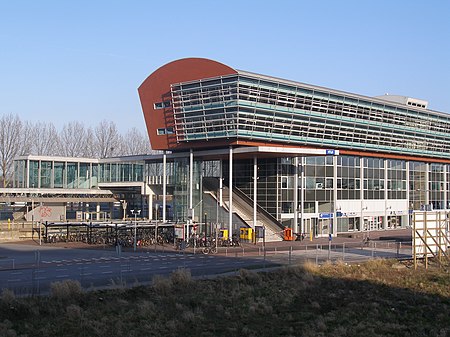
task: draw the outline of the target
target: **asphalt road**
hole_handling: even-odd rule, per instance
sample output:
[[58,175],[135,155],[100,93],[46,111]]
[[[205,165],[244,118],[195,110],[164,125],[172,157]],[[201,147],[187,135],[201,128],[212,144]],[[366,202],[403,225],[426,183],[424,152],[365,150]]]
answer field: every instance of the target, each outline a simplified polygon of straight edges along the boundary
[[327,260],[342,260],[349,263],[357,263],[373,258],[411,258],[411,246],[394,243],[373,241],[368,247],[356,242],[329,244],[325,242],[315,245],[297,244],[293,243],[276,246],[266,246],[264,251],[261,246],[250,245],[234,248],[220,248],[217,255],[204,255],[199,251],[175,251],[169,247],[159,251],[151,249],[134,252],[132,248],[121,252],[111,247],[98,247],[86,246],[75,248],[62,246],[10,243],[0,245],[0,288],[9,288],[19,295],[47,294],[53,282],[70,279],[79,281],[84,289],[95,289],[113,287],[127,287],[143,284],[149,284],[156,275],[169,276],[173,271],[181,268],[188,269],[193,277],[205,278],[223,274],[234,274],[242,268],[263,269],[309,261],[315,263],[321,263]]
[[234,272],[244,267],[263,268],[268,265],[268,261],[252,256],[235,258],[235,256],[194,254],[169,251],[163,253],[150,251],[144,252],[118,252],[113,249],[76,249],[17,244],[3,244],[0,248],[0,280],[1,288],[7,288],[12,290],[17,294],[43,294],[49,291],[51,283],[68,279],[78,280],[84,288],[88,289],[134,285],[150,283],[155,275],[167,276],[175,270],[182,268],[189,269],[193,277],[208,277],[219,274]]

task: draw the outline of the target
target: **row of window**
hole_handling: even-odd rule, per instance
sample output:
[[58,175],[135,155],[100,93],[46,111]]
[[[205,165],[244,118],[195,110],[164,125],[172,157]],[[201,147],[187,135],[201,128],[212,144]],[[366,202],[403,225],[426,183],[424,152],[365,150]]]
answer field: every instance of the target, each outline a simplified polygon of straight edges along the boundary
[[164,101],[162,102],[158,102],[154,103],[154,109],[160,109],[169,108],[171,106],[171,102],[169,101]]
[[[261,79],[240,76],[237,83],[237,78],[206,80],[173,87],[172,95],[174,104],[176,131],[181,133],[180,140],[198,139],[225,136],[216,132],[232,124],[238,136],[257,139],[269,139],[299,143],[334,144],[348,148],[383,149],[394,152],[418,152],[431,155],[445,155],[450,152],[450,140],[446,132],[450,126],[450,119],[427,112],[421,112],[378,103],[340,96],[334,94],[267,81]],[[237,114],[229,117],[236,119],[225,122],[226,111],[217,114],[213,111],[219,107],[225,108],[230,100],[234,100],[235,107]]]
[[407,104],[413,106],[414,106],[422,108],[426,108],[426,105],[424,104],[422,104],[414,102],[408,101]]
[[[100,163],[102,164],[90,163],[62,162],[40,161],[30,160],[28,169],[26,160],[15,161],[14,182],[14,187],[43,188],[91,189],[97,187],[99,182],[141,181],[143,181],[143,164],[133,163]],[[27,175],[28,177],[28,187],[27,184]]]

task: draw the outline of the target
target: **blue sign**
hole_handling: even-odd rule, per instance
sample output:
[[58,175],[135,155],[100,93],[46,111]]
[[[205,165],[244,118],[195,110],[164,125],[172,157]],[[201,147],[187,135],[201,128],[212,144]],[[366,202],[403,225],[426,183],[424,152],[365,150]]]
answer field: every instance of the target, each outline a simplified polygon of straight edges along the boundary
[[335,155],[335,150],[329,149],[326,150],[326,155]]
[[319,213],[319,218],[324,219],[328,219],[333,218],[333,213]]
[[336,216],[338,217],[342,217],[343,215],[344,214],[340,211],[336,211]]

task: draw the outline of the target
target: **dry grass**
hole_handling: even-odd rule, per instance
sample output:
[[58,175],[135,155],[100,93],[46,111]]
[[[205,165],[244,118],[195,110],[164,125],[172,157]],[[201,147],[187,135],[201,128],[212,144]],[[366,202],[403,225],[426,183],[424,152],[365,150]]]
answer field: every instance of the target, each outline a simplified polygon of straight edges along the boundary
[[189,269],[183,269],[178,269],[171,274],[170,278],[171,280],[174,285],[184,286],[188,286],[192,281],[191,273]]
[[375,260],[361,265],[348,265],[342,262],[317,266],[310,264],[300,267],[283,268],[273,272],[259,273],[242,269],[237,276],[212,280],[193,280],[189,270],[181,269],[171,274],[169,278],[155,277],[152,286],[126,289],[82,293],[77,285],[68,281],[53,284],[51,297],[17,298],[10,292],[3,290],[0,305],[0,336],[194,336],[198,337],[215,336],[331,336],[450,336],[450,276],[443,270],[416,270],[399,265],[396,261]]
[[64,280],[64,281],[52,283],[50,289],[51,296],[56,299],[67,299],[75,297],[80,295],[83,291],[81,286],[79,282],[74,280]]
[[15,302],[16,298],[14,292],[8,289],[2,289],[1,298],[2,302],[7,305],[11,305]]

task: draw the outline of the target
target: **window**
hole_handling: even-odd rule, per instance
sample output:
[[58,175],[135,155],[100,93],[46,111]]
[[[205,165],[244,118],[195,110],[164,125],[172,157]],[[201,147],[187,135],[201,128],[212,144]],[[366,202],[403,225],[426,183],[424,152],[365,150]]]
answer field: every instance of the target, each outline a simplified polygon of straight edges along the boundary
[[171,106],[171,102],[169,101],[165,101],[163,102],[158,102],[154,103],[154,109],[160,109],[167,108]]
[[289,181],[288,177],[284,176],[282,177],[281,178],[281,187],[282,189],[286,189],[289,188]]
[[159,135],[174,134],[174,130],[171,126],[170,128],[158,128],[157,130],[157,134]]

